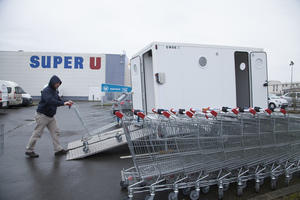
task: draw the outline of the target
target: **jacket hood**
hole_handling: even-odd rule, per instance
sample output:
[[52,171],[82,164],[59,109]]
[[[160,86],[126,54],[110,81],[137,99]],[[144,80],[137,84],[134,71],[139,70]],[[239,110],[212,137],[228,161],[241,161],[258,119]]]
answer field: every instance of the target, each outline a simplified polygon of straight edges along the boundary
[[62,82],[59,78],[58,76],[54,75],[53,75],[50,80],[48,86],[53,89],[56,89],[53,87],[55,83],[60,83],[61,86]]

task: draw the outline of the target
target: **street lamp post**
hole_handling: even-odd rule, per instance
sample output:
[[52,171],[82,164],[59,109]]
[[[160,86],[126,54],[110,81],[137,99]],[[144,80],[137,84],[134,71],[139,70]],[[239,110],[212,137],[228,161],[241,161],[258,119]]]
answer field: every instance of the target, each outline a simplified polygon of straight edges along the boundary
[[293,80],[293,67],[294,63],[295,62],[291,61],[289,66],[291,66],[291,90],[292,92],[293,84],[292,86]]

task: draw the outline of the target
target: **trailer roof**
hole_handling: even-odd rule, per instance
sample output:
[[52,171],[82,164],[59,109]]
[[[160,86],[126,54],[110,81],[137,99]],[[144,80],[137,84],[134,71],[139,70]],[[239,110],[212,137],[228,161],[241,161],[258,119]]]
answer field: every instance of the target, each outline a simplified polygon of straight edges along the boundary
[[227,49],[244,50],[259,51],[263,51],[263,48],[247,47],[228,46],[219,45],[215,45],[199,44],[184,43],[160,42],[152,42],[141,50],[139,51],[131,57],[133,58],[141,54],[146,52],[150,49],[155,45],[168,45],[173,46],[190,47],[195,47],[210,48]]

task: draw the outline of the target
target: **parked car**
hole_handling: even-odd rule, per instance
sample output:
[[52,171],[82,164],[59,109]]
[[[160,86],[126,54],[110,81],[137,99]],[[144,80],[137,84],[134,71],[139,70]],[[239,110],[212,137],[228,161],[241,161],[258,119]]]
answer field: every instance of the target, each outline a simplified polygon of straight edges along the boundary
[[7,87],[3,84],[1,84],[0,87],[0,108],[7,108],[9,105],[8,98],[8,94]]
[[21,90],[22,94],[22,104],[23,106],[27,106],[32,103],[33,103],[33,101],[31,95],[26,92],[21,88],[22,92]]
[[9,106],[20,105],[22,104],[22,90],[20,86],[16,83],[12,81],[10,81],[0,80],[0,84],[4,84],[7,87]]
[[288,104],[289,106],[293,106],[295,102],[297,106],[298,104],[299,106],[300,100],[300,92],[291,92],[287,93],[280,97],[283,99],[287,100],[288,102]]
[[273,109],[278,108],[286,108],[288,106],[288,102],[284,99],[283,99],[278,96],[274,94],[269,94],[268,96],[268,100],[269,108]]

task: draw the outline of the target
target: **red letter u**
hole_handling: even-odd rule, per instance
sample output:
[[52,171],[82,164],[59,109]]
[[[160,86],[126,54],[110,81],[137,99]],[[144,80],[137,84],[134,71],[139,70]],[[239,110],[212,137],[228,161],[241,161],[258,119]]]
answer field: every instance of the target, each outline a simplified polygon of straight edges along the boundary
[[90,68],[93,70],[99,70],[101,67],[101,57],[96,57],[96,65],[95,62],[95,57],[90,57]]

